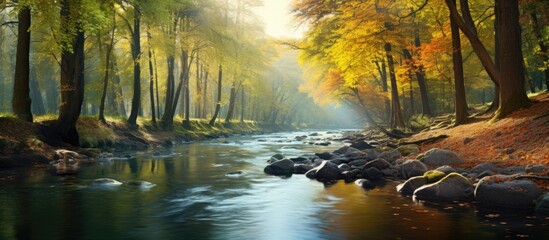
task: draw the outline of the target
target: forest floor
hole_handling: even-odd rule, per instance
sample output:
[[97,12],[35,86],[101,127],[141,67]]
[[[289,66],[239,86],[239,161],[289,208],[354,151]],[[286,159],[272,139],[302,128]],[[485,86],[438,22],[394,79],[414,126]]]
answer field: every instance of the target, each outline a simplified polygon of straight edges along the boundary
[[504,166],[538,164],[549,165],[549,93],[545,92],[531,97],[533,103],[531,107],[519,110],[499,121],[491,122],[492,114],[483,114],[475,116],[467,123],[459,126],[425,131],[417,134],[406,141],[414,141],[447,134],[448,137],[437,141],[420,145],[422,153],[432,148],[442,148],[451,150],[456,152],[466,160],[464,167],[471,167],[480,163],[489,162]]
[[82,117],[78,120],[77,127],[79,134],[81,147],[76,147],[65,144],[53,143],[48,138],[47,130],[56,118],[52,115],[36,117],[34,124],[19,120],[11,116],[0,116],[0,167],[26,167],[34,165],[41,165],[49,163],[59,149],[65,149],[77,152],[92,157],[102,152],[111,152],[115,150],[133,150],[160,147],[168,147],[190,141],[225,137],[232,134],[246,134],[285,130],[291,129],[291,126],[259,124],[251,121],[224,123],[216,122],[213,127],[208,124],[208,120],[202,119],[191,119],[191,127],[187,129],[182,126],[180,119],[174,119],[173,130],[164,130],[159,127],[155,127],[151,122],[139,119],[137,128],[130,128],[123,119],[107,118],[107,125],[103,124],[94,117]]

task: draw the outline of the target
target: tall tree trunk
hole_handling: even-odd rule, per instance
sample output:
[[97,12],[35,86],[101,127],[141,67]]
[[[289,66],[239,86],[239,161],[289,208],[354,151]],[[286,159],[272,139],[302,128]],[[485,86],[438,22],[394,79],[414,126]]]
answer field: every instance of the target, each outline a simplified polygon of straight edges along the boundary
[[111,59],[112,51],[114,44],[114,38],[115,30],[114,27],[111,31],[110,41],[107,45],[106,53],[105,58],[105,66],[103,82],[103,86],[99,109],[99,119],[102,123],[106,124],[105,113],[104,115],[106,97],[107,95],[108,86],[110,69],[111,65]]
[[125,102],[124,104],[123,90],[121,86],[121,80],[118,67],[117,60],[115,56],[116,55],[112,55],[112,68],[114,76],[113,89],[115,91],[113,95],[115,96],[115,102],[117,106],[115,107],[118,114],[119,115],[126,117],[127,112],[126,109]]
[[[499,39],[499,31],[500,33],[499,24],[500,18],[499,14],[499,10],[498,10],[500,6],[497,1],[496,3],[495,1],[495,14],[494,29],[495,55],[495,65],[497,70],[500,71],[501,67],[500,60],[501,53],[500,55],[500,48],[498,47],[500,42]],[[485,112],[485,113],[489,113],[494,112],[499,108],[499,99],[500,89],[498,84],[494,84],[494,95],[493,100],[489,107]]]
[[389,74],[391,86],[391,128],[404,128],[404,124],[399,98],[398,89],[395,72],[394,65],[393,57],[391,53],[392,47],[390,43],[385,43],[384,49],[385,49],[387,59],[387,63],[389,68]]
[[141,98],[141,76],[140,57],[141,53],[140,30],[140,11],[135,6],[134,19],[134,25],[132,33],[131,49],[134,69],[133,94],[131,110],[130,115],[127,121],[130,126],[137,126],[136,120],[139,113]]
[[217,101],[215,111],[210,121],[209,120],[209,125],[213,126],[214,125],[219,113],[221,107],[222,87],[222,65],[219,66],[218,77],[218,82]]
[[152,51],[154,63],[154,69],[155,73],[154,80],[155,78],[156,96],[157,116],[159,119],[161,115],[161,110],[159,99],[159,95],[158,78],[158,68],[156,58],[154,51]]
[[[60,82],[61,92],[61,100],[59,116],[54,126],[56,132],[62,141],[75,146],[79,146],[79,136],[76,127],[76,123],[80,115],[84,94],[84,45],[85,41],[84,34],[79,28],[71,41],[71,50],[62,50],[61,59],[61,78]],[[68,0],[64,0],[62,3],[61,13],[62,23],[71,22],[69,19],[73,17],[73,9]],[[61,26],[63,33],[70,36],[73,26],[68,24]]]
[[244,122],[245,108],[246,104],[245,99],[245,92],[244,88],[242,88],[241,95],[241,111],[240,122]]
[[31,110],[31,99],[29,95],[30,91],[29,85],[30,51],[30,38],[31,34],[29,30],[31,23],[31,11],[29,7],[23,7],[18,14],[18,19],[19,23],[18,30],[16,61],[13,94],[12,109],[17,118],[25,121],[32,122],[33,118]]
[[185,94],[185,121],[187,125],[187,127],[190,127],[190,103],[191,99],[190,94],[190,67],[192,64],[193,58],[193,54],[191,54],[191,59],[189,63],[185,66],[187,69],[185,72],[185,88],[184,86]]
[[175,65],[175,58],[174,56],[170,54],[167,59],[168,69],[168,74],[166,91],[165,102],[164,112],[162,118],[162,122],[163,128],[168,129],[172,128],[173,122],[173,114],[171,113],[173,102],[174,97],[175,79],[174,73]]
[[[415,71],[418,84],[420,92],[422,105],[422,113],[425,115],[432,115],[432,114],[429,102],[428,94],[428,90],[426,85],[425,74],[424,66],[423,65],[419,65]],[[415,47],[419,48],[421,45],[419,35],[419,30],[416,30],[414,43]]]
[[[455,96],[455,100],[454,104],[455,108],[455,125],[459,125],[465,122],[468,116],[468,110],[466,100],[464,83],[463,68],[463,64],[461,48],[460,35],[459,29],[457,25],[455,20],[450,16],[452,39],[452,55],[454,72]],[[454,1],[455,6],[455,0]]]
[[233,82],[231,86],[230,93],[229,103],[229,107],[225,120],[226,123],[229,123],[231,119],[232,121],[235,106],[236,96],[237,93],[236,90],[235,82]]
[[44,102],[41,93],[38,80],[37,77],[36,69],[33,67],[30,72],[30,89],[32,102],[31,104],[32,108],[32,112],[37,115],[42,115],[46,114],[46,112]]
[[202,74],[200,60],[198,52],[197,53],[196,62],[195,67],[196,65],[196,98],[195,96],[196,101],[195,114],[194,114],[196,118],[200,118],[202,110],[201,111],[202,105],[202,101],[201,101],[203,96],[202,89]]
[[204,76],[203,83],[204,83],[203,90],[203,101],[202,105],[203,105],[202,109],[201,118],[205,119],[208,109],[208,87],[208,73],[207,68],[204,72]]
[[148,55],[149,59],[148,58],[149,68],[149,74],[150,82],[149,87],[151,110],[151,119],[154,126],[157,124],[156,119],[155,99],[154,94],[154,82],[158,80],[154,78],[154,73],[152,57],[151,42],[150,44],[151,35],[149,31],[147,31],[148,43],[148,47],[149,47],[148,51]]
[[[549,62],[549,58],[548,54],[549,54],[548,48],[544,41],[544,39],[541,33],[541,28],[538,20],[537,13],[532,9],[530,13],[530,14],[532,21],[532,29],[535,35],[538,42],[538,45],[540,49],[540,54],[539,55],[542,59],[544,63],[545,63]],[[545,82],[547,89],[548,92],[549,90],[549,67],[546,66],[544,70],[544,74]]]
[[500,119],[506,116],[515,110],[532,105],[528,97],[527,97],[524,85],[525,83],[525,77],[523,63],[523,58],[521,40],[521,31],[519,23],[519,9],[517,1],[500,0],[496,0],[498,6],[500,20],[499,21],[499,43],[501,71],[500,92],[500,105],[493,119]]

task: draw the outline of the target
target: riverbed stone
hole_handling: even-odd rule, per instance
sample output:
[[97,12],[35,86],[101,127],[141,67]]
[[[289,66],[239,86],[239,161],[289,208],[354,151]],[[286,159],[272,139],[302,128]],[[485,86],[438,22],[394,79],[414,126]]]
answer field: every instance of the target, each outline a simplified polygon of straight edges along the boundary
[[383,176],[383,174],[378,168],[372,167],[368,168],[365,168],[361,171],[362,177],[372,181],[375,181],[381,179]]
[[509,166],[499,171],[503,174],[508,175],[512,175],[520,173],[524,173],[526,169],[526,167],[524,166]]
[[446,174],[451,174],[449,173],[458,172],[455,169],[448,165],[444,165],[442,166],[441,166],[435,169],[436,170],[442,172]]
[[482,178],[477,185],[474,193],[477,200],[482,204],[489,206],[494,206],[516,208],[529,208],[534,206],[534,202],[542,193],[534,182],[524,179],[517,179],[517,175],[505,176],[507,175],[495,175]]
[[390,165],[391,164],[387,161],[383,159],[379,158],[366,163],[364,166],[364,168],[368,168],[373,167],[377,168],[380,170],[382,170],[388,168]]
[[399,168],[398,167],[390,166],[391,167],[381,170],[384,175],[384,176],[396,178],[397,177],[399,172]]
[[546,215],[544,216],[549,216],[549,191],[538,198],[536,202],[537,202],[535,209],[535,212],[541,214]]
[[422,186],[414,191],[414,197],[419,200],[436,201],[455,201],[468,200],[472,199],[474,190],[474,186],[472,182],[468,179],[461,175],[457,173],[452,173],[437,182]]
[[421,176],[428,170],[427,166],[420,161],[418,160],[408,160],[401,164],[400,167],[400,171],[402,176],[407,179],[413,177],[417,176]]
[[329,152],[324,152],[320,153],[316,153],[315,155],[319,157],[320,159],[329,160],[334,158],[334,154],[333,154]]
[[491,171],[496,172],[498,168],[497,167],[495,164],[491,163],[481,163],[472,168],[471,171],[472,172],[479,174],[486,171]]
[[350,171],[351,169],[352,168],[348,165],[343,163],[343,164],[338,165],[338,169],[339,168],[341,172]]
[[299,164],[295,164],[293,173],[296,174],[304,174],[315,167],[311,166],[313,165]]
[[369,180],[367,179],[357,179],[354,183],[365,189],[373,189],[375,188],[375,184]]
[[303,156],[297,156],[299,157],[290,158],[290,160],[291,160],[295,163],[305,164],[309,164],[313,162],[307,157]]
[[443,172],[435,170],[431,170],[424,173],[423,176],[429,184],[437,182],[446,176],[447,174]]
[[409,145],[404,145],[397,147],[397,149],[401,154],[403,156],[407,156],[409,155],[418,153],[420,150],[419,146],[415,144],[407,144]]
[[346,183],[353,182],[357,177],[357,176],[360,172],[360,170],[356,169],[352,169],[354,170],[346,171],[345,171],[341,173],[342,177]]
[[367,142],[361,140],[359,141],[354,142],[349,146],[360,150],[369,149],[375,148]]
[[349,149],[350,147],[346,145],[342,147],[341,147],[333,152],[336,154],[341,154],[345,155]]
[[264,168],[264,172],[271,175],[275,175],[279,176],[290,175],[294,172],[294,162],[288,159],[283,159],[272,163]]
[[545,170],[545,166],[541,164],[536,164],[538,165],[527,165],[525,168],[525,172],[528,173],[543,173]]
[[348,165],[353,166],[364,166],[367,162],[367,161],[363,159],[358,159],[360,160],[354,160],[349,162]]
[[391,150],[382,152],[378,157],[379,158],[383,159],[391,163],[392,163],[396,160],[402,157],[402,154],[397,149],[393,149]]
[[427,183],[426,179],[422,176],[417,176],[409,179],[403,183],[398,185],[397,186],[397,191],[403,194],[413,194],[415,190],[422,186],[427,184]]
[[453,165],[460,164],[464,162],[464,159],[462,158],[456,153],[452,151],[445,149],[434,148],[424,153],[424,157],[419,160],[429,166],[434,166],[436,167],[444,165]]
[[319,181],[325,182],[329,182],[334,181],[340,179],[341,175],[341,173],[338,167],[334,164],[328,161],[323,161],[320,166],[316,168],[311,170],[311,171],[316,169],[315,179]]

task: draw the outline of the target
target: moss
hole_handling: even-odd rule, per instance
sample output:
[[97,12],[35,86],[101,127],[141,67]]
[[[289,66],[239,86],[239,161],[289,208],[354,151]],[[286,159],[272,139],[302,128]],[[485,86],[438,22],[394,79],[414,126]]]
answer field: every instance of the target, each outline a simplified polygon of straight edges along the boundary
[[437,182],[445,177],[446,175],[445,173],[440,171],[435,170],[432,170],[425,172],[423,176],[426,179],[427,183],[433,183]]

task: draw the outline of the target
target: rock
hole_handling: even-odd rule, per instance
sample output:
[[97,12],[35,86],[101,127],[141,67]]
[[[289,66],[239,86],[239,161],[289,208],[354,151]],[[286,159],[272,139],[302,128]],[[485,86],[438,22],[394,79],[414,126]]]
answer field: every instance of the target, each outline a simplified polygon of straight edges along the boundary
[[502,173],[507,175],[511,175],[519,173],[521,173],[525,172],[526,168],[523,166],[509,166],[501,171]]
[[529,208],[533,206],[534,202],[542,193],[535,183],[528,180],[517,179],[516,176],[495,175],[482,178],[478,183],[474,193],[477,200],[481,203],[488,206],[493,206],[517,208]]
[[358,142],[354,142],[349,146],[360,150],[369,149],[375,148],[373,146],[368,143],[364,141],[356,141]]
[[466,145],[474,140],[474,138],[466,137],[463,142],[464,145]]
[[381,179],[383,176],[383,174],[378,168],[372,167],[368,168],[365,168],[361,171],[362,177],[372,181],[375,181]]
[[334,151],[334,153],[339,154],[346,154],[350,147],[348,146],[344,146]]
[[296,164],[295,166],[294,164],[294,169],[293,173],[296,174],[304,174],[308,172],[310,170],[314,168],[313,166],[304,164]]
[[116,187],[122,185],[123,183],[119,181],[113,179],[107,178],[100,178],[94,180],[92,186],[97,187]]
[[380,170],[382,170],[388,168],[390,165],[391,164],[387,161],[383,159],[376,159],[374,160],[369,162],[365,164],[364,168],[367,168],[374,167]]
[[141,180],[131,180],[133,181],[128,181],[127,184],[128,186],[137,187],[143,190],[146,190],[152,188],[156,186],[156,184],[151,183],[147,181]]
[[281,160],[285,158],[286,157],[282,154],[278,153],[279,154],[276,154],[270,157],[273,159],[273,158],[279,160]]
[[513,148],[509,148],[505,149],[501,152],[508,155],[514,153],[516,150]]
[[315,178],[319,181],[325,182],[329,182],[334,181],[340,179],[341,175],[341,173],[338,167],[334,164],[328,161],[323,161],[321,165],[319,167],[315,168],[316,170]]
[[288,159],[283,159],[278,161],[277,161],[265,167],[264,172],[271,175],[276,175],[278,176],[283,175],[287,176],[292,174],[294,171],[294,162]]
[[476,177],[476,178],[481,179],[485,177],[490,176],[496,175],[496,173],[490,170],[487,170],[483,172],[478,174]]
[[349,158],[350,160],[365,159],[368,157],[367,153],[363,152],[364,151],[356,150],[358,151],[349,152],[345,154],[345,157]]
[[375,149],[367,149],[362,151],[367,154],[366,160],[373,160],[378,158],[380,153]]
[[419,200],[438,201],[455,201],[468,200],[473,197],[474,187],[473,183],[468,179],[461,175],[457,173],[452,173],[437,182],[422,186],[414,191],[414,197]]
[[324,152],[320,153],[316,153],[315,155],[319,157],[320,159],[329,160],[333,158],[334,158],[334,154],[327,152]]
[[452,165],[459,164],[464,162],[464,159],[462,158],[454,152],[449,150],[443,149],[434,148],[424,153],[424,157],[419,161],[421,161],[427,165],[432,166]]
[[419,146],[415,144],[410,144],[406,145],[400,146],[396,149],[401,153],[402,156],[407,156],[411,154],[415,154],[419,152],[420,150]]
[[305,176],[310,179],[316,179],[316,174],[317,168],[314,168],[310,170],[305,173]]
[[370,181],[367,179],[359,179],[355,181],[355,185],[356,184],[360,186],[365,189],[373,189],[375,188],[375,184]]
[[225,176],[232,177],[237,177],[243,174],[243,171],[239,170],[239,171],[230,172],[225,174]]
[[318,142],[313,145],[323,146],[327,146],[331,145],[331,142]]
[[481,163],[483,164],[479,164],[472,168],[471,171],[472,172],[479,174],[486,171],[497,171],[497,167],[495,164],[491,163]]
[[351,167],[349,165],[345,164],[342,164],[338,165],[338,167],[339,168],[341,172],[350,171],[351,169]]
[[437,171],[444,172],[442,173],[449,174],[454,172],[458,172],[455,169],[450,166],[446,165],[442,166],[441,166],[435,169]]
[[443,172],[434,170],[431,170],[424,173],[423,176],[429,184],[437,182],[446,176],[446,175],[448,175]]
[[545,166],[540,164],[536,165],[529,165],[525,167],[525,172],[530,173],[541,173],[545,172]]
[[320,134],[316,132],[309,134],[309,136],[319,136]]
[[357,176],[360,172],[358,169],[353,169],[355,170],[347,171],[342,172],[342,177],[346,183],[347,183],[351,182],[355,180]]
[[546,216],[549,216],[549,192],[544,194],[537,199],[537,203],[535,207],[535,212],[538,213],[542,214]]
[[391,149],[393,150],[386,151],[379,154],[378,158],[384,159],[385,160],[391,163],[398,159],[402,157],[402,154],[396,149]]
[[352,166],[356,166],[359,167],[364,165],[368,162],[366,160],[360,159],[358,160],[354,160],[349,162],[348,165]]
[[299,164],[311,164],[312,162],[309,158],[303,157],[298,157],[294,158],[290,158],[294,163]]
[[401,165],[400,166],[400,171],[402,176],[407,179],[413,177],[418,176],[422,176],[427,170],[427,166],[420,161],[418,160],[407,160]]
[[403,183],[398,185],[397,186],[397,191],[403,194],[413,194],[415,190],[428,183],[427,182],[426,179],[422,176],[417,176],[409,179]]
[[62,149],[58,149],[60,150],[56,150],[54,156],[54,160],[63,159],[67,160],[70,159],[83,159],[84,157],[78,153],[73,151]]
[[394,167],[391,167],[381,170],[384,175],[384,176],[393,177],[397,177],[398,175],[398,168]]

